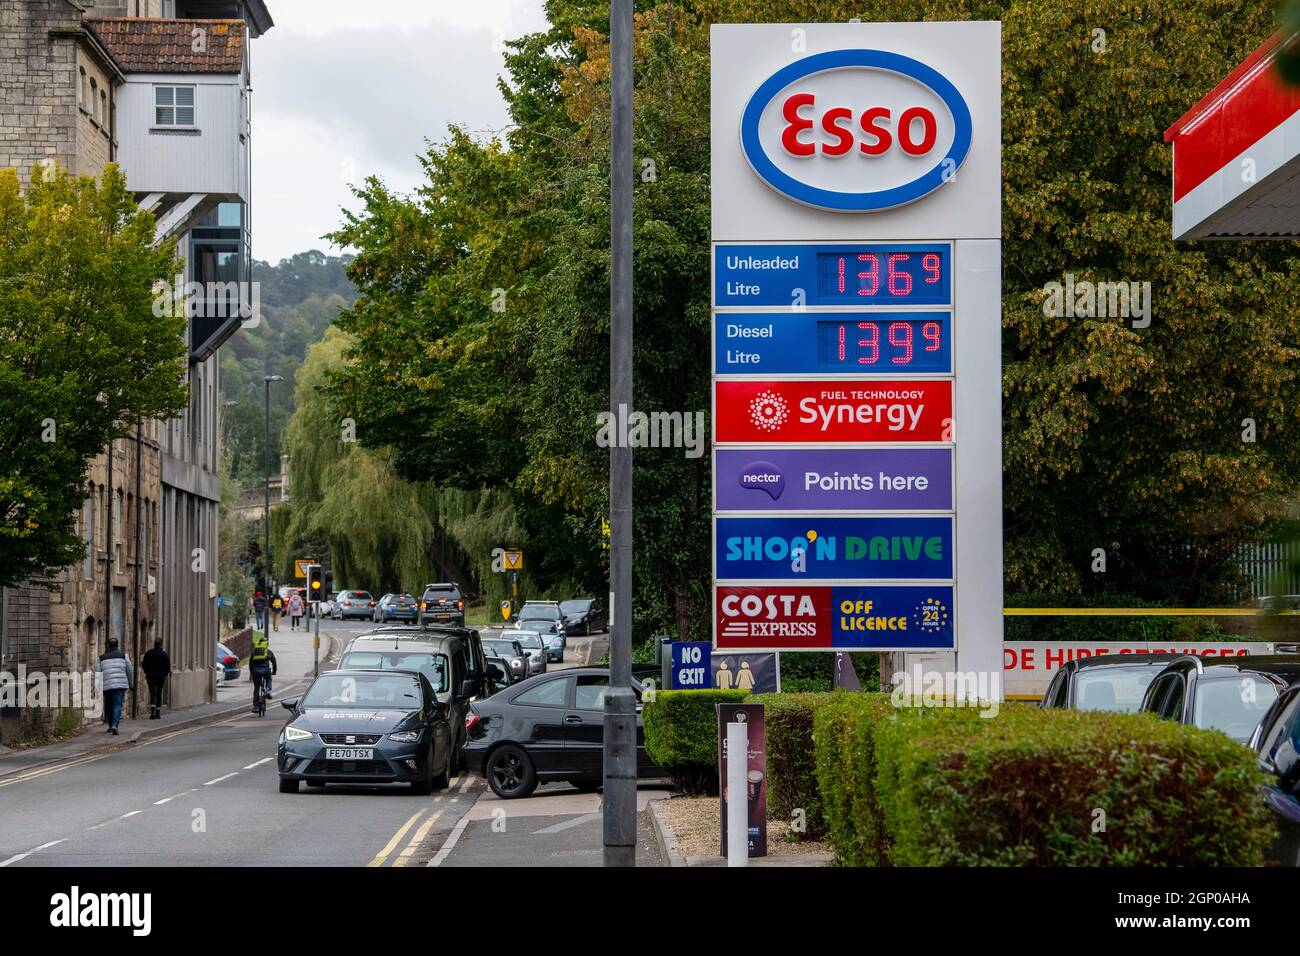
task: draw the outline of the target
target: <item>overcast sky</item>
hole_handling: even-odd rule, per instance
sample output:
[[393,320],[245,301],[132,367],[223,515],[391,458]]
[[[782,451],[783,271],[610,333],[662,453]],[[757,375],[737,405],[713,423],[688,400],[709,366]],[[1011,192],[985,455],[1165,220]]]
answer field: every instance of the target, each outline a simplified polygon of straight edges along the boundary
[[541,0],[267,0],[277,26],[252,43],[253,109],[253,255],[270,263],[311,248],[338,253],[320,236],[340,224],[340,207],[359,208],[347,185],[374,173],[398,190],[411,190],[421,177],[416,156],[424,151],[424,139],[442,140],[449,124],[462,124],[474,131],[499,130],[508,120],[495,81],[504,68],[500,42],[546,27]]

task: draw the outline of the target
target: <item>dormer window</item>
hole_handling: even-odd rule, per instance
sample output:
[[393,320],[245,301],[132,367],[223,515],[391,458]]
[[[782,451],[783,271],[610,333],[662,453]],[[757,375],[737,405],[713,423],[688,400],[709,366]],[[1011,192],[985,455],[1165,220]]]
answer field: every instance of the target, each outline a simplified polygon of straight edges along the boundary
[[155,127],[192,128],[196,127],[195,98],[195,86],[171,86],[155,86]]

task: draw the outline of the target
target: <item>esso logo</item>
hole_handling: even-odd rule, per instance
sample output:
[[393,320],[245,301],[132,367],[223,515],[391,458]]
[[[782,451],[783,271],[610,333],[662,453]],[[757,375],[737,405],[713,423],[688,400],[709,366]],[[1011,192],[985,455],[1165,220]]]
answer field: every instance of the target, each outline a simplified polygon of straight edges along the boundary
[[770,187],[794,201],[830,211],[870,212],[893,208],[922,198],[953,179],[971,149],[972,125],[968,106],[956,87],[934,69],[909,57],[884,51],[859,49],[834,51],[806,57],[777,71],[757,89],[744,109],[741,125],[741,148],[753,171]]

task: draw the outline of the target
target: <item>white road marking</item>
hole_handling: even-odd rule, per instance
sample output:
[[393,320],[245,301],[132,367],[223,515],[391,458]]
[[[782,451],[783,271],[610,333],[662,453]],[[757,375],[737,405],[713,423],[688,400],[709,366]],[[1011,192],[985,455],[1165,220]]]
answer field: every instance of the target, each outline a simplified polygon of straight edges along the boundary
[[433,867],[439,867],[454,848],[464,830],[470,821],[468,813],[461,817],[437,855],[431,860],[428,866]]
[[11,864],[22,860],[39,851],[49,848],[66,841],[66,837],[61,839],[48,842],[26,852],[18,854],[0,862],[0,867],[5,867]]
[[231,778],[239,774],[239,771],[235,771],[204,783],[203,786],[210,786]]
[[242,768],[245,770],[251,770],[274,759],[273,757],[266,757]]
[[186,795],[194,791],[195,788],[191,788],[190,790],[184,791],[162,799],[155,801],[153,805],[158,806],[165,804],[173,800]]
[[558,833],[602,817],[602,813],[587,813],[552,825],[536,831],[533,831],[534,835],[541,835]]
[[120,819],[126,819],[130,817],[134,816],[143,812],[142,810],[136,810],[125,813],[118,818]]

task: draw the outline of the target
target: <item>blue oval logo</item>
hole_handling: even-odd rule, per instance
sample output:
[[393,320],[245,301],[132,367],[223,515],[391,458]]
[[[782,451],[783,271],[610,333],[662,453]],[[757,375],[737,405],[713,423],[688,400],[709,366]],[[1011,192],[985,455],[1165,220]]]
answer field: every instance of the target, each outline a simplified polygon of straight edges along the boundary
[[[858,49],[833,51],[809,56],[779,70],[757,88],[745,107],[741,122],[741,148],[754,173],[770,187],[798,203],[830,211],[849,212],[871,212],[894,208],[918,200],[950,181],[969,153],[972,137],[970,109],[956,87],[936,70],[910,57],[885,51]],[[953,139],[944,154],[921,174],[905,182],[870,191],[842,191],[807,182],[781,169],[764,148],[760,135],[760,123],[770,103],[782,91],[799,80],[836,70],[881,70],[902,76],[929,90],[945,106],[952,119]],[[843,156],[856,144],[863,153],[874,156],[896,147],[913,158],[934,150],[935,121],[931,112],[920,107],[910,119],[905,110],[899,128],[892,133],[870,116],[879,110],[866,110],[860,118],[861,132],[868,140],[858,144],[858,132],[840,123],[853,115],[845,108],[828,110],[819,127],[835,139],[834,144],[821,143],[824,155]],[[784,116],[791,124],[781,137],[785,148],[794,156],[812,156],[818,146],[798,137],[802,130],[818,129],[814,121],[804,117],[796,111]],[[921,132],[917,140],[913,120],[920,120]]]

